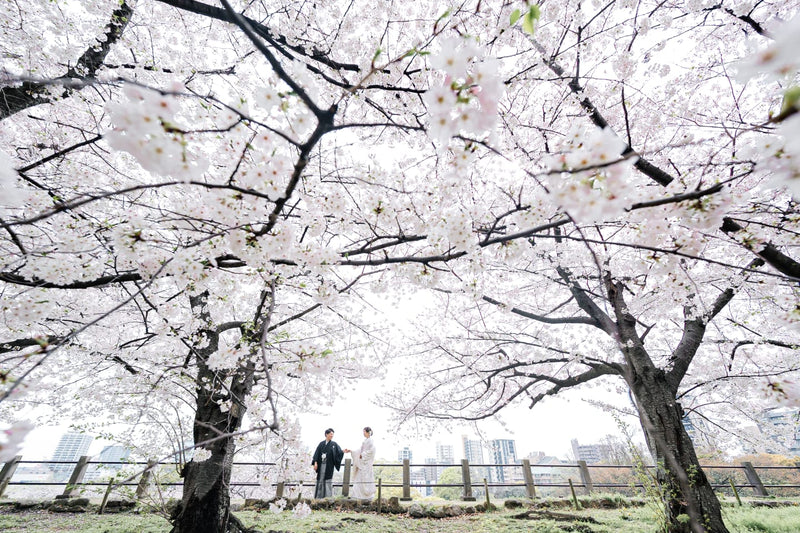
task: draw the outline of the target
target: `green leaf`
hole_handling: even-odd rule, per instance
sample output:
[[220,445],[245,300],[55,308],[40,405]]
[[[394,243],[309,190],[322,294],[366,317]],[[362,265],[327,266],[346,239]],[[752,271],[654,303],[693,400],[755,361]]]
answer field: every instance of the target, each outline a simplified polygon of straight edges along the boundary
[[536,21],[538,21],[540,17],[540,10],[538,5],[534,4],[535,5],[531,5],[529,11],[524,15],[522,23],[522,27],[524,31],[532,35],[534,34],[534,29]]
[[785,92],[781,108],[781,113],[785,113],[794,107],[800,108],[800,86],[795,86],[790,88]]
[[521,16],[521,13],[519,9],[515,9],[511,14],[510,19],[510,26],[512,26],[518,21]]

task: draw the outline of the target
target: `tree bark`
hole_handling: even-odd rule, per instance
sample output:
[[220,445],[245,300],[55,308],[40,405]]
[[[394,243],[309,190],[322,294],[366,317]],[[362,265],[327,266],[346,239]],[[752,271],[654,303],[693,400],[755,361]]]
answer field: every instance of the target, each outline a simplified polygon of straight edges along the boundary
[[[223,388],[228,376],[211,370],[206,363],[208,357],[218,349],[219,334],[214,328],[209,327],[203,331],[207,345],[193,350],[197,365],[196,387],[197,397],[193,436],[196,450],[209,450],[212,456],[203,461],[192,460],[185,465],[183,472],[184,479],[182,500],[172,516],[173,528],[171,533],[234,533],[250,531],[230,512],[230,484],[235,448],[234,434],[240,429],[245,411],[245,401],[253,386],[253,374],[251,366],[236,371],[228,388]],[[205,306],[207,292],[190,298],[193,310],[210,326],[210,317]],[[230,402],[230,407],[224,411],[219,402]]]
[[666,508],[667,527],[670,533],[687,533],[703,531],[709,533],[729,533],[722,519],[720,504],[707,477],[700,466],[691,440],[682,423],[683,414],[682,409],[675,399],[674,391],[669,385],[663,371],[654,368],[648,372],[638,372],[628,378],[629,384],[635,398],[648,446],[656,462],[657,475],[662,491]]
[[[722,519],[720,503],[700,466],[691,440],[683,425],[683,412],[676,399],[679,385],[701,343],[705,330],[705,322],[687,319],[684,325],[684,335],[674,355],[680,360],[681,368],[670,374],[655,365],[636,330],[636,322],[623,298],[624,285],[606,276],[606,289],[616,317],[616,334],[627,363],[623,374],[634,397],[649,449],[656,462],[657,476],[664,501],[667,530],[671,533],[729,533]],[[734,292],[731,288],[719,295],[707,317],[712,319],[733,297]]]

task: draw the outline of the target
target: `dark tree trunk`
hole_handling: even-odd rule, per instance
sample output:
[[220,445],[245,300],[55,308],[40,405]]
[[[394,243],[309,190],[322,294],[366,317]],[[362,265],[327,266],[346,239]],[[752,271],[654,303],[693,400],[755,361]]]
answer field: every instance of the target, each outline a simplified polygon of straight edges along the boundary
[[710,533],[729,533],[722,520],[720,504],[707,477],[700,467],[692,442],[682,423],[683,414],[681,406],[675,401],[675,393],[669,385],[663,372],[653,368],[628,378],[635,398],[649,449],[656,461],[658,476],[664,495],[669,533],[705,532]]
[[[245,410],[244,403],[253,385],[253,369],[249,366],[243,367],[232,373],[232,379],[228,380],[231,372],[221,374],[209,369],[206,363],[207,357],[218,349],[218,332],[209,329],[204,332],[208,345],[194,350],[197,367],[197,398],[193,435],[195,446],[211,452],[211,457],[204,461],[191,461],[186,464],[183,471],[184,480],[182,500],[172,516],[173,528],[171,533],[234,533],[248,531],[230,511],[230,484],[235,448],[234,434],[240,429]],[[191,298],[193,309],[205,318],[209,318],[204,308],[206,294]],[[219,401],[230,402],[230,408],[224,411],[220,406]],[[225,382],[231,383],[226,388]]]

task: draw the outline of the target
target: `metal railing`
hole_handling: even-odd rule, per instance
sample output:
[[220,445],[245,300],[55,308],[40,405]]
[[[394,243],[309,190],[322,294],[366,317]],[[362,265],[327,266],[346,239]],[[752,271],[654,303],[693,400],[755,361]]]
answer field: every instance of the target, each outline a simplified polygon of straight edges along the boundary
[[[534,498],[550,490],[582,488],[587,495],[599,490],[632,493],[643,489],[647,485],[632,465],[590,465],[583,461],[572,464],[531,464],[527,458],[516,464],[471,464],[465,459],[459,464],[410,464],[409,459],[399,463],[378,463],[373,467],[384,469],[401,469],[400,481],[382,480],[382,488],[401,488],[400,500],[412,500],[412,492],[440,488],[460,488],[463,501],[475,501],[474,492],[493,489],[494,491],[518,489],[523,497]],[[183,485],[176,473],[181,466],[177,463],[105,461],[92,461],[90,456],[83,456],[77,461],[30,461],[18,456],[3,465],[0,475],[0,498],[9,486],[63,486],[65,491],[56,498],[70,498],[83,488],[107,487],[106,498],[113,487],[136,487],[135,495],[137,499],[143,497],[152,481],[152,473],[171,468],[176,474],[156,481],[160,487],[178,487]],[[789,491],[800,496],[800,462],[793,466],[755,466],[748,461],[738,465],[702,465],[703,469],[715,489],[723,491],[731,490],[738,496],[739,489],[750,489],[755,497],[769,496],[772,490]],[[276,479],[278,469],[276,463],[238,462],[234,464],[234,478],[230,484],[232,489],[245,493],[247,489],[264,488],[274,489],[276,497],[281,498],[287,489],[298,490],[311,489],[315,483],[313,479],[264,482],[265,472],[274,471],[271,477]],[[51,472],[62,472],[60,479],[22,479],[16,474],[19,465],[42,464]],[[346,458],[341,481],[337,480],[333,484],[345,497],[349,495],[352,462]],[[438,483],[438,477],[445,468],[460,468],[461,483]],[[115,470],[126,468],[134,470],[120,481],[116,478],[101,480],[102,467],[107,468],[106,477]],[[789,473],[787,482],[774,482],[775,472]],[[249,470],[250,479],[236,478],[237,469],[241,475],[242,469]],[[714,471],[730,471],[727,476],[709,475]],[[602,473],[611,470],[620,471],[608,481],[609,476]],[[70,469],[59,469],[57,465],[75,465]],[[94,474],[87,479],[86,473],[94,466]],[[479,479],[476,486],[473,482],[473,478]],[[616,478],[625,477],[624,483]]]

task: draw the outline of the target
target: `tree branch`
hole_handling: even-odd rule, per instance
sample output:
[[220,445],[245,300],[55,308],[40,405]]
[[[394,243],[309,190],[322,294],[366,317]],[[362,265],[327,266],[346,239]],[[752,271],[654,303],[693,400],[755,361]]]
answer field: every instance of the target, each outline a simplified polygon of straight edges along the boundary
[[611,318],[591,299],[583,288],[573,279],[570,271],[562,267],[558,266],[556,269],[558,274],[566,284],[580,308],[584,310],[593,321],[593,325],[602,330],[614,339],[618,338],[617,326]]
[[[295,59],[287,50],[321,63],[335,70],[359,72],[361,68],[356,64],[338,62],[329,58],[327,53],[314,48],[310,52],[301,46],[290,44],[285,36],[274,34],[270,28],[250,18],[238,15],[244,19],[259,36],[263,38],[282,55],[290,59]],[[226,10],[193,0],[156,0],[162,3],[187,11],[207,17],[227,22],[235,23]]]
[[483,300],[496,306],[505,308],[514,314],[540,322],[550,324],[583,324],[598,327],[598,323],[595,319],[588,317],[556,317],[556,318],[539,315],[522,310],[516,307],[510,308],[505,304],[488,296],[482,296]]
[[[800,279],[800,263],[783,253],[775,246],[767,241],[759,251],[758,245],[744,241],[743,246],[757,255],[768,264],[780,272],[793,278]],[[721,229],[727,234],[735,234],[744,230],[745,228],[730,218],[725,216]]]
[[[56,79],[66,81],[77,79],[90,79],[95,77],[110,49],[120,38],[133,13],[133,8],[124,0],[119,7],[113,11],[110,22],[106,27],[105,40],[99,40],[85,51],[78,60],[75,66],[68,69],[65,75]],[[46,88],[53,82],[35,82],[27,81],[17,86],[8,86],[0,88],[0,121],[18,112],[33,106],[50,102],[50,98],[46,96]],[[66,97],[73,93],[73,88],[66,88],[61,98]]]
[[[683,335],[671,357],[672,367],[666,375],[667,381],[677,395],[677,390],[701,344],[708,324],[724,309],[737,293],[737,287],[731,286],[719,294],[709,310],[704,314],[698,317],[688,318],[694,309],[688,306],[684,307],[684,315],[688,317],[684,320]],[[755,259],[746,267],[748,270],[761,267],[764,263],[761,259]]]

